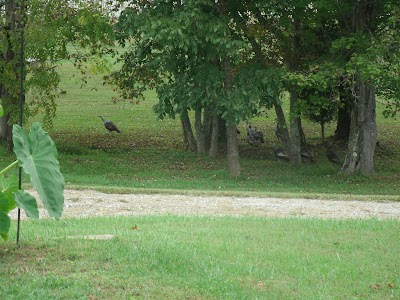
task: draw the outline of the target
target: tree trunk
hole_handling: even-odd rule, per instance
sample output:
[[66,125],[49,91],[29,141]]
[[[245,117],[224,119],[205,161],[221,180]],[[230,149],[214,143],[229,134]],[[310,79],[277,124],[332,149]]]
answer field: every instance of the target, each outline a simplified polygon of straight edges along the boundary
[[212,127],[212,131],[210,145],[209,156],[214,158],[217,157],[218,151],[219,130],[219,123],[220,119],[218,115],[215,114],[213,118]]
[[240,164],[238,146],[236,127],[236,125],[228,125],[226,126],[227,130],[227,144],[228,170],[230,175],[236,177],[240,176]]
[[289,150],[291,163],[295,165],[299,165],[302,163],[301,156],[301,134],[299,126],[300,122],[300,117],[297,112],[296,108],[298,100],[298,92],[293,87],[290,94],[290,110],[291,114],[290,125],[290,152]]
[[184,142],[186,148],[193,152],[196,151],[196,140],[194,136],[190,120],[188,114],[187,110],[185,110],[181,115],[181,122],[183,134]]
[[359,88],[359,95],[356,100],[356,104],[353,108],[351,114],[351,122],[350,135],[348,149],[342,169],[345,172],[350,174],[359,173],[365,175],[372,173],[374,169],[373,157],[375,149],[377,137],[376,114],[376,110],[375,87],[366,83],[366,82],[360,79],[357,84]]
[[197,138],[197,154],[202,155],[206,154],[206,138],[202,122],[202,109],[198,107],[195,111],[195,127]]
[[353,97],[352,96],[350,90],[340,85],[340,104],[338,109],[338,113],[337,126],[335,132],[334,138],[344,142],[348,142],[349,138],[351,121],[350,112],[351,114],[351,105]]
[[[300,116],[297,110],[299,94],[296,86],[292,85],[290,88],[290,149],[289,153],[291,162],[295,165],[299,165],[302,163],[301,156],[301,135],[302,133],[300,129]],[[299,55],[301,46],[300,33],[300,21],[295,17],[293,21],[293,26],[294,34],[292,43],[291,56],[289,66],[290,70],[295,72],[299,70],[300,66],[300,59]]]
[[[230,176],[236,177],[240,176],[240,164],[238,146],[237,133],[236,129],[236,124],[230,123],[226,123],[227,141],[227,148],[228,164],[228,168]],[[233,72],[231,62],[227,59],[225,59],[223,64],[224,68],[225,76],[225,87],[226,91],[231,91],[232,87]]]
[[284,112],[281,105],[279,104],[275,101],[273,105],[274,105],[275,110],[278,121],[279,130],[280,132],[282,141],[280,141],[284,144],[284,148],[286,149],[290,149],[290,140],[289,131],[287,126],[285,117]]
[[[351,123],[348,150],[342,167],[342,171],[351,174],[359,173],[365,175],[372,173],[374,169],[373,157],[375,149],[377,137],[376,112],[375,85],[369,84],[366,78],[362,78],[360,74],[356,74],[355,91],[356,91],[355,104],[352,108],[351,115]],[[354,17],[353,24],[354,32],[366,32],[370,35],[374,30],[374,22],[376,17],[378,0],[359,0],[356,4],[354,12]]]
[[[8,82],[4,82],[1,87],[1,92],[0,96],[2,100],[2,105],[4,110],[4,114],[2,118],[0,118],[0,138],[5,142],[7,150],[12,151],[13,147],[12,134],[12,127],[9,123],[11,118],[11,113],[13,106],[13,104],[18,103],[18,99],[17,95],[12,95],[9,90],[12,83]],[[4,2],[5,14],[5,25],[3,29],[5,33],[5,35],[7,46],[2,58],[5,66],[6,65],[14,62],[15,55],[10,37],[15,35],[16,18],[16,14],[15,1],[11,0],[7,0]],[[13,66],[15,72],[16,74],[16,65]],[[8,78],[9,82],[13,78]]]

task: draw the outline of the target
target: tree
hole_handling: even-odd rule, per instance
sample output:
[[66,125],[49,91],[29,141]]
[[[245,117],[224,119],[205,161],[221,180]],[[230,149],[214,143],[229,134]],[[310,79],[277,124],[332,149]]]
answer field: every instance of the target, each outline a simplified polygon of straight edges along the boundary
[[[387,51],[382,51],[382,44],[385,40],[389,23],[386,23],[392,18],[393,10],[393,6],[390,1],[383,2],[377,1],[353,1],[353,22],[351,27],[353,32],[349,36],[346,41],[351,42],[354,48],[353,53],[347,65],[352,71],[352,91],[354,99],[354,104],[351,114],[351,125],[348,149],[342,170],[347,173],[351,174],[355,173],[368,174],[372,173],[374,169],[373,157],[377,138],[376,111],[376,90],[379,83],[385,78],[393,78],[393,73],[387,76],[387,70],[383,70],[383,65],[390,64],[392,59],[386,61],[385,52]],[[399,49],[393,51],[394,57],[398,57]],[[393,80],[399,82],[397,78]],[[379,87],[384,87],[384,84]]]
[[19,89],[19,67],[20,61],[19,50],[21,45],[19,24],[25,25],[25,66],[26,79],[24,84],[26,99],[24,110],[26,119],[40,112],[44,113],[43,123],[47,128],[51,128],[52,119],[55,115],[56,109],[55,99],[65,92],[58,87],[60,79],[56,67],[58,62],[63,59],[70,59],[80,71],[84,81],[87,75],[86,62],[95,59],[98,65],[102,66],[100,58],[104,51],[106,45],[111,45],[113,41],[113,34],[109,21],[109,17],[103,14],[100,5],[94,1],[89,4],[82,2],[74,6],[68,2],[57,0],[53,1],[43,0],[34,0],[25,2],[27,13],[21,16],[19,2],[14,0],[6,0],[4,4],[4,17],[0,20],[2,29],[0,39],[2,58],[0,62],[0,85],[2,89],[1,98],[5,113],[0,122],[0,138],[6,141],[8,149],[12,149],[11,127],[18,117]]
[[[186,113],[194,110],[198,154],[205,154],[209,146],[209,153],[214,156],[217,148],[216,143],[220,140],[216,137],[221,134],[220,128],[226,127],[228,162],[229,173],[233,176],[240,175],[236,127],[239,122],[251,118],[259,109],[261,95],[267,99],[276,98],[278,94],[268,86],[269,82],[276,80],[273,73],[258,66],[252,58],[248,42],[240,33],[240,29],[237,23],[230,21],[239,18],[240,14],[235,5],[238,1],[221,1],[214,3],[207,1],[185,1],[180,3],[159,1],[148,2],[135,1],[135,8],[128,8],[123,11],[116,28],[119,42],[125,45],[130,38],[129,49],[122,57],[123,67],[110,77],[110,81],[119,85],[125,98],[140,98],[144,89],[155,88],[160,99],[155,109],[160,117],[181,115],[187,123]],[[190,130],[186,122],[185,131]],[[222,118],[224,126],[219,126]]]

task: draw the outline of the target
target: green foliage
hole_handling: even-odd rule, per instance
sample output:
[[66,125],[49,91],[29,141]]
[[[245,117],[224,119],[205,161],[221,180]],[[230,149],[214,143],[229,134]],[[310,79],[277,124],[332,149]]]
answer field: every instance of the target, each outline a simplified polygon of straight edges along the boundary
[[[50,129],[53,125],[52,121],[56,112],[56,99],[67,92],[59,88],[60,80],[57,65],[60,60],[67,59],[73,61],[81,76],[82,84],[86,82],[90,68],[97,66],[102,69],[107,65],[103,55],[113,51],[106,48],[114,43],[113,31],[107,16],[103,13],[98,1],[84,2],[78,2],[73,5],[62,0],[48,1],[35,0],[27,2],[26,26],[24,32],[25,42],[24,55],[27,61],[24,72],[26,79],[24,86],[26,98],[24,110],[25,119],[40,114],[45,127]],[[0,46],[0,52],[4,55],[12,50],[15,55],[8,55],[7,60],[0,60],[0,84],[7,91],[4,96],[4,110],[10,118],[9,124],[17,123],[18,114],[19,86],[20,70],[19,66],[20,30],[10,30],[8,24],[3,24],[1,28],[8,28],[1,31]],[[3,18],[0,22],[7,22],[7,18]]]
[[[398,271],[400,267],[400,241],[398,237],[399,220],[360,219],[356,220],[329,220],[305,218],[297,215],[291,218],[234,217],[176,216],[124,216],[65,219],[63,223],[52,220],[27,221],[23,230],[24,242],[20,247],[14,247],[8,243],[0,244],[0,297],[7,299],[152,299],[324,299],[400,299]],[[112,239],[94,240],[89,238],[100,238],[110,234]]]
[[17,206],[25,211],[28,217],[35,218],[39,218],[39,213],[36,199],[28,193],[18,188],[18,180],[16,176],[3,177],[3,174],[18,163],[24,172],[30,176],[30,180],[33,188],[37,190],[38,194],[46,209],[53,218],[60,219],[63,210],[64,198],[63,192],[64,186],[64,179],[59,169],[59,164],[56,158],[57,152],[54,143],[46,132],[43,131],[39,123],[34,123],[28,136],[19,125],[14,125],[13,132],[14,151],[17,157],[18,161],[13,163],[0,172],[1,177],[0,180],[1,187],[0,196],[0,233],[3,238],[7,240],[10,220],[7,214]]
[[[228,16],[221,14],[223,4],[206,1],[186,1],[182,3],[166,3],[162,1],[139,4],[139,14],[136,9],[129,8],[124,10],[116,26],[117,38],[121,45],[131,47],[121,58],[123,62],[122,68],[111,75],[110,81],[118,85],[121,90],[121,97],[135,100],[142,97],[143,90],[155,87],[160,100],[154,109],[160,118],[167,116],[173,117],[182,112],[188,110],[208,109],[221,116],[226,120],[236,124],[257,114],[263,105],[271,106],[272,99],[276,100],[281,90],[282,72],[253,62],[250,46],[246,38],[238,33],[239,29],[230,21]],[[232,88],[226,89],[226,74],[222,64],[224,60],[233,65],[233,76]]]
[[[32,185],[37,191],[45,207],[51,216],[57,219],[61,217],[64,199],[63,194],[64,184],[64,180],[59,168],[59,164],[57,160],[57,151],[54,143],[48,134],[43,131],[39,123],[34,123],[28,136],[19,125],[14,125],[13,130],[14,151],[18,159],[19,165],[30,178]],[[26,197],[21,197],[25,199]]]

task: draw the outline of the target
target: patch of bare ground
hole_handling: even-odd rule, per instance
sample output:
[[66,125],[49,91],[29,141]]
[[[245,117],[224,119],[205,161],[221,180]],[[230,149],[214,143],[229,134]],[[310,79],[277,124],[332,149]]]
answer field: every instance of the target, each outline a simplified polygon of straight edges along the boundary
[[[234,197],[154,194],[111,194],[90,190],[65,190],[65,201],[63,218],[133,215],[174,215],[243,216],[276,217],[299,217],[333,219],[355,219],[374,218],[383,219],[387,218],[400,219],[400,202],[385,202],[338,200],[266,198],[258,197]],[[47,212],[40,206],[40,217],[48,217]],[[16,210],[10,213],[12,218],[16,218]],[[25,218],[24,211],[22,217]]]

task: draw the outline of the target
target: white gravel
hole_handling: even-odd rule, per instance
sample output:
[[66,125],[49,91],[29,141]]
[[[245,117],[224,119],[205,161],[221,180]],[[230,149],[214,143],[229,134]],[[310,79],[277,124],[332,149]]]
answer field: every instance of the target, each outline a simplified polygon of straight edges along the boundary
[[[221,216],[225,215],[238,216],[283,217],[300,217],[334,219],[342,219],[347,218],[354,219],[375,218],[382,219],[387,218],[400,219],[400,202],[390,202],[352,201],[308,199],[287,199],[275,198],[241,197],[199,196],[180,195],[144,194],[108,194],[91,190],[65,190],[65,202],[63,218],[80,217],[135,215],[206,215]],[[47,212],[40,207],[40,217],[48,217]],[[12,218],[16,218],[16,209],[11,214]],[[30,192],[37,198],[37,194]],[[22,217],[25,218],[24,211]]]

